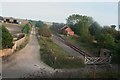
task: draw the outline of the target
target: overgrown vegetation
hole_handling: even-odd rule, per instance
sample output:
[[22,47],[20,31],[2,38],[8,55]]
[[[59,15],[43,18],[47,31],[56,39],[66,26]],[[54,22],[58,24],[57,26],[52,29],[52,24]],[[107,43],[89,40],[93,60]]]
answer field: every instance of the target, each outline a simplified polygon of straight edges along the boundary
[[38,35],[40,35],[40,37],[38,37],[38,38],[40,45],[41,50],[40,48],[41,60],[42,58],[43,62],[50,66],[54,68],[77,68],[84,67],[84,64],[82,60],[78,58],[73,58],[69,53],[64,50],[59,46],[52,41],[51,38],[51,32],[49,28],[48,28],[46,24],[42,24],[44,23],[39,21],[40,23],[37,22],[36,25],[38,26],[36,26],[38,31]]
[[0,26],[0,33],[1,31],[0,38],[1,38],[0,41],[0,49],[11,48],[12,48],[13,44],[13,38],[9,31],[3,26]]
[[48,28],[46,24],[44,24],[42,28],[41,26],[38,30],[38,34],[45,37],[50,37],[51,36],[51,32],[49,28]]
[[43,37],[41,36],[39,40],[41,42],[39,42],[41,47],[40,52],[41,54],[41,58],[43,61],[44,62],[48,65],[54,68],[77,68],[84,67],[84,63],[83,63],[82,59],[76,58],[71,58],[72,56],[68,53],[65,51],[51,40],[51,39],[47,37]]
[[39,20],[40,21],[33,21],[35,22],[35,26],[40,28],[41,27],[45,26],[44,25],[44,23],[43,22]]
[[[82,42],[79,40],[79,37],[76,37],[76,35],[72,36],[69,36],[65,39],[68,41],[74,44],[76,44],[79,48],[80,46],[80,49],[87,51],[87,52],[96,56],[99,56],[99,48],[95,46],[97,45],[95,44],[94,44]],[[86,38],[86,40],[87,40],[87,39]]]
[[28,34],[30,32],[30,28],[27,23],[24,27],[23,25],[22,32]]
[[[70,41],[74,43],[84,50],[89,52],[90,53],[94,54],[95,56],[99,56],[99,53],[101,48],[105,48],[110,50],[112,55],[112,63],[119,63],[120,61],[118,57],[120,57],[119,50],[120,50],[119,46],[120,48],[120,31],[118,31],[114,28],[116,28],[116,25],[105,26],[101,26],[100,24],[93,20],[93,18],[88,16],[85,16],[77,14],[72,14],[74,15],[71,15],[66,19],[67,21],[66,25],[69,27],[74,31],[75,35],[73,36],[63,36],[67,38],[67,41]],[[60,29],[61,28],[65,25],[61,23],[54,23],[52,27],[51,28],[52,32],[54,32],[54,34],[58,34]],[[76,35],[80,37],[75,38]]]
[[[72,14],[74,15],[70,15],[67,19],[67,24],[75,33],[76,34],[80,36],[79,40],[76,42],[81,42],[88,45],[94,46],[99,49],[104,48],[109,49],[111,52],[113,56],[114,54],[113,58],[114,57],[116,56],[116,58],[118,58],[117,56],[120,56],[118,48],[118,45],[120,48],[120,31],[118,31],[115,29],[116,27],[115,25],[107,26],[101,26],[95,21],[90,17],[86,16],[84,16],[77,14]],[[120,62],[120,61],[116,61],[119,62]]]
[[37,29],[37,33],[42,36],[46,37],[50,37],[51,36],[51,32],[47,25],[48,24],[46,24],[39,20],[40,21],[32,21],[34,22]]

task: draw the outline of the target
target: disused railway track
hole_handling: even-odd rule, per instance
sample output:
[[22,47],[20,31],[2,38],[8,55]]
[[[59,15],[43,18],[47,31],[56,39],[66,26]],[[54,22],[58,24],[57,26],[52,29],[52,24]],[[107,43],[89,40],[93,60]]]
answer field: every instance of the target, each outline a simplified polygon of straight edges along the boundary
[[53,37],[55,37],[55,38],[68,46],[73,49],[77,52],[81,54],[82,56],[86,56],[91,57],[91,55],[90,55],[86,52],[82,50],[76,46],[71,43],[67,41],[62,37],[58,35]]

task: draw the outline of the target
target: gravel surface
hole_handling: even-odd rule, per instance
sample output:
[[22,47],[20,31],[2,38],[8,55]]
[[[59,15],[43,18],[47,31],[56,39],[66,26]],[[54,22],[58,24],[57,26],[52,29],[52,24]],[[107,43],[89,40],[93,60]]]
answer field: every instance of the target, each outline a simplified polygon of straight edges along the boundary
[[15,78],[24,77],[28,77],[29,75],[34,73],[35,75],[35,71],[37,74],[38,70],[40,72],[44,71],[43,72],[45,71],[50,72],[52,72],[53,74],[54,70],[52,68],[43,63],[40,59],[40,51],[39,53],[40,47],[37,40],[35,32],[35,28],[32,28],[31,34],[30,35],[30,39],[28,43],[25,48],[24,48],[13,55],[12,55],[6,60],[2,62],[2,74],[3,78]]

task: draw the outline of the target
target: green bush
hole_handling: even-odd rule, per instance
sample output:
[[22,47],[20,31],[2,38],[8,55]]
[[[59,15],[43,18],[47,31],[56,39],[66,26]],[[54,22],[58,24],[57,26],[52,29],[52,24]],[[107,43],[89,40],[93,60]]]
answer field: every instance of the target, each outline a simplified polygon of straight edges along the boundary
[[27,23],[22,29],[22,32],[28,34],[30,32],[30,28]]
[[98,45],[101,46],[103,48],[111,49],[112,50],[115,46],[115,41],[113,37],[109,34],[101,34],[97,37]]
[[[9,31],[3,26],[1,27],[0,28],[0,32],[1,30],[2,34],[0,34],[0,37],[3,39],[0,39],[0,45],[2,45],[0,48],[3,49],[8,48],[12,48],[13,44],[13,38]],[[2,42],[2,43],[1,44],[1,42]]]
[[82,35],[80,38],[80,40],[81,42],[90,43],[93,41],[93,37],[92,36],[88,34],[89,35],[84,34],[86,35]]

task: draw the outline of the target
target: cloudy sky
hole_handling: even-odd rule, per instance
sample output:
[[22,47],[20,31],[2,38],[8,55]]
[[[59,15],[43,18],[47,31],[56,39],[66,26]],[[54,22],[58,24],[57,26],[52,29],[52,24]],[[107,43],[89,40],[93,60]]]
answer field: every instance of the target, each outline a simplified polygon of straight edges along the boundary
[[90,16],[101,25],[103,26],[104,25],[118,24],[118,3],[116,2],[2,2],[1,4],[2,8],[2,12],[0,11],[2,16],[9,16],[19,18],[30,19],[39,20],[55,22],[64,22],[64,23],[66,22],[66,18],[70,15],[73,14],[77,14]]

